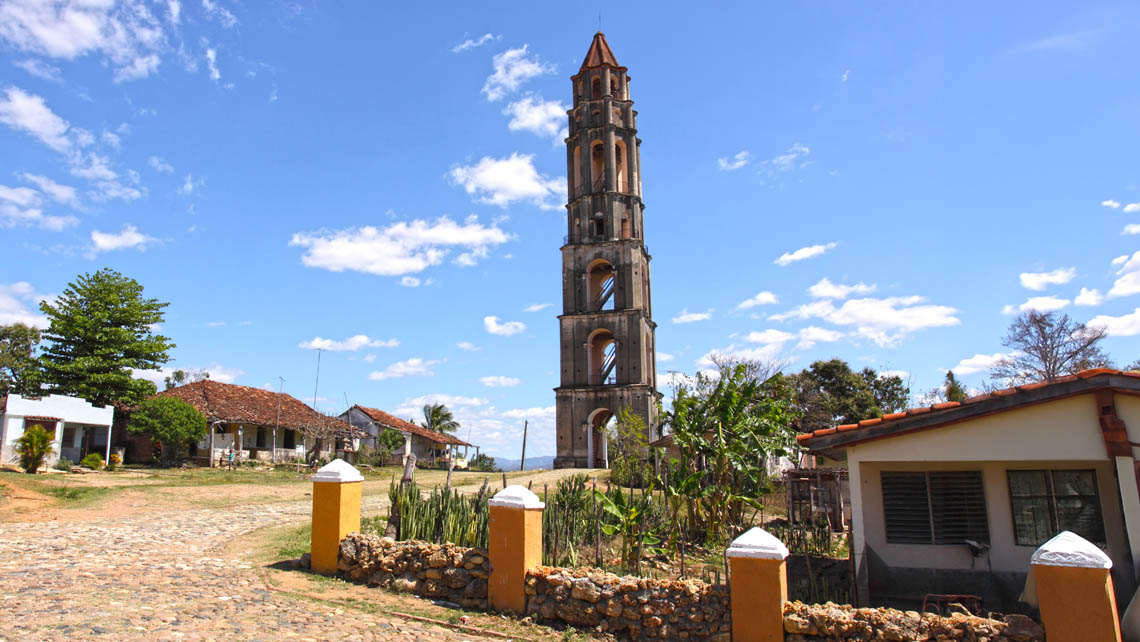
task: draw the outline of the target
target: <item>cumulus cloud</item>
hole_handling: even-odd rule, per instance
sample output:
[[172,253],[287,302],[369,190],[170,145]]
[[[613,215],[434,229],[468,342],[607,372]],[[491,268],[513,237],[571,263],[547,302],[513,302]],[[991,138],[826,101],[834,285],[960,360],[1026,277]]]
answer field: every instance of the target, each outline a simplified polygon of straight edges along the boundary
[[236,16],[218,2],[214,0],[202,0],[202,6],[204,11],[208,18],[217,22],[225,28],[233,28],[238,22]]
[[530,95],[508,104],[502,113],[511,117],[508,125],[509,131],[527,131],[541,137],[549,138],[559,142],[568,136],[567,113],[568,107],[559,101],[545,101],[539,96]]
[[853,294],[868,294],[874,292],[876,288],[875,284],[868,285],[862,282],[852,285],[835,284],[825,277],[809,288],[810,295],[814,298],[844,299]]
[[721,171],[734,171],[743,167],[749,163],[752,157],[751,153],[747,150],[743,150],[730,157],[717,158],[717,165]]
[[14,61],[13,65],[38,78],[55,82],[62,82],[62,75],[59,68],[37,59],[23,59],[25,60]]
[[790,171],[799,167],[803,167],[808,163],[802,160],[810,154],[811,150],[807,147],[799,143],[795,143],[785,153],[763,162],[774,171],[785,172]]
[[115,82],[147,77],[158,69],[161,55],[166,46],[166,36],[161,24],[144,1],[138,0],[125,0],[118,2],[71,0],[57,0],[50,2],[39,0],[7,0],[0,4],[0,38],[19,51],[55,58],[71,60],[89,54],[101,56],[114,70]]
[[1117,273],[1118,277],[1106,295],[1109,298],[1116,298],[1140,293],[1140,251],[1136,251],[1130,258],[1119,257],[1113,261],[1113,265],[1121,265]]
[[0,325],[21,323],[42,329],[47,328],[48,322],[46,317],[33,310],[37,307],[39,303],[50,298],[37,293],[34,287],[28,282],[21,281],[8,284],[0,284]]
[[1100,304],[1104,300],[1104,296],[1098,289],[1090,289],[1082,287],[1079,294],[1074,301],[1075,305],[1082,306],[1095,306]]
[[457,248],[466,249],[472,261],[477,256],[484,256],[487,249],[504,243],[513,238],[496,225],[482,225],[473,215],[460,224],[444,216],[432,222],[420,219],[392,224],[385,228],[367,226],[342,230],[322,230],[310,233],[298,233],[293,235],[289,245],[306,248],[301,258],[303,265],[338,272],[349,270],[384,276],[399,276],[421,272],[431,266],[440,264],[451,250]]
[[533,304],[526,307],[524,311],[529,312],[536,312],[541,311],[553,305],[549,303],[542,303],[540,304]]
[[524,419],[529,420],[533,420],[545,418],[551,419],[555,417],[556,413],[556,406],[551,406],[509,410],[502,413],[503,417],[520,420]]
[[740,303],[737,307],[738,310],[743,309],[747,309],[763,305],[775,304],[779,301],[777,296],[773,293],[768,291],[761,291],[756,295]]
[[1109,199],[1101,202],[1102,206],[1114,209],[1120,208],[1121,204],[1119,201]]
[[1090,320],[1086,325],[1089,327],[1097,327],[1104,328],[1109,336],[1122,337],[1135,336],[1140,334],[1140,308],[1136,308],[1132,313],[1126,314],[1119,316],[1099,315]]
[[299,347],[306,349],[317,349],[331,351],[355,351],[366,348],[398,347],[401,343],[395,338],[384,340],[372,338],[364,334],[358,334],[343,340],[324,339],[318,336],[311,340],[300,343]]
[[1009,305],[1003,306],[1003,313],[1007,315],[1030,311],[1049,312],[1059,310],[1069,305],[1071,301],[1053,296],[1042,296],[1040,297],[1033,297],[1018,306]]
[[153,155],[148,158],[148,164],[157,171],[163,173],[173,173],[174,170],[173,166],[159,156]]
[[1131,213],[1140,212],[1140,201],[1135,203],[1131,203],[1124,206],[1123,211],[1127,213]]
[[1126,224],[1122,231],[1120,235],[1136,235],[1140,234],[1140,224]]
[[672,322],[676,324],[682,324],[710,320],[714,309],[711,308],[704,312],[688,312],[687,308],[683,308],[679,315],[672,318]]
[[988,371],[1000,362],[1016,355],[1018,353],[995,353],[990,355],[984,354],[975,354],[974,356],[963,359],[955,366],[949,369],[957,375],[965,376],[981,372]]
[[792,252],[788,252],[783,254],[774,261],[775,265],[786,266],[794,262],[805,260],[819,256],[836,247],[837,242],[831,242],[826,244],[814,245],[803,247]]
[[480,378],[480,382],[485,386],[490,387],[514,387],[521,384],[521,379],[507,376],[488,376]]
[[23,179],[35,185],[53,201],[73,207],[79,207],[79,201],[75,188],[58,183],[48,177],[24,172],[22,175]]
[[403,400],[402,407],[411,407],[422,410],[422,406],[430,404],[441,404],[451,407],[459,407],[484,406],[488,404],[488,399],[477,397],[470,397],[438,393],[433,393]]
[[92,230],[90,234],[90,244],[88,250],[88,257],[93,259],[96,254],[113,251],[129,249],[143,250],[147,247],[159,241],[155,238],[139,232],[136,226],[127,224],[118,233],[110,233],[97,230]]
[[657,361],[663,362],[667,362],[675,360],[674,354],[663,352],[658,351],[656,354]]
[[744,337],[745,341],[773,347],[777,349],[792,341],[797,341],[796,349],[805,349],[810,348],[821,342],[826,343],[837,341],[845,336],[843,332],[814,326],[808,326],[795,333],[791,333],[773,329],[768,329],[758,332],[754,331],[749,333]]
[[477,38],[468,38],[463,41],[452,48],[452,53],[458,53],[483,46],[483,45],[496,40],[501,37],[490,33],[487,33]]
[[566,193],[566,182],[564,177],[550,177],[537,171],[533,163],[534,155],[520,154],[516,152],[505,158],[482,157],[476,164],[453,167],[449,174],[453,184],[461,185],[467,193],[478,202],[506,207],[515,202],[528,202],[547,210],[559,210],[561,197]]
[[435,376],[432,367],[441,362],[437,360],[427,360],[418,357],[394,363],[387,366],[384,370],[371,372],[368,376],[369,380],[377,381],[414,376]]
[[46,104],[43,98],[16,87],[7,87],[4,93],[4,98],[0,100],[0,122],[12,128],[30,135],[57,152],[68,153],[73,149],[74,142],[67,136],[70,125],[67,121],[55,114]]
[[1019,276],[1021,285],[1027,289],[1035,291],[1041,291],[1050,285],[1061,285],[1070,282],[1076,275],[1076,270],[1073,266],[1068,268],[1059,268],[1050,272],[1032,273],[1021,273]]
[[774,329],[768,329],[758,332],[754,331],[747,334],[745,340],[752,343],[759,343],[767,345],[774,344],[781,344],[790,341],[796,337],[796,335],[778,330]]
[[842,332],[813,326],[809,326],[800,330],[798,334],[800,340],[796,347],[799,349],[805,349],[810,348],[819,343],[828,343],[837,341],[846,335]]
[[510,49],[495,55],[492,60],[493,72],[485,81],[482,92],[488,100],[494,102],[517,90],[522,84],[535,77],[556,71],[554,66],[541,62],[537,55],[533,55],[528,52],[528,44],[520,48]]
[[465,341],[461,341],[456,344],[459,348],[463,350],[472,352],[479,351],[481,348],[471,342]]
[[928,328],[953,326],[962,323],[955,315],[959,312],[953,307],[925,303],[925,298],[920,296],[848,299],[839,307],[831,300],[824,299],[799,306],[787,312],[773,315],[768,318],[776,320],[819,318],[835,325],[855,327],[855,335],[869,339],[884,347],[896,345],[909,334]]
[[508,337],[524,332],[527,326],[521,321],[513,321],[501,322],[498,316],[487,316],[483,319],[485,330],[491,334]]

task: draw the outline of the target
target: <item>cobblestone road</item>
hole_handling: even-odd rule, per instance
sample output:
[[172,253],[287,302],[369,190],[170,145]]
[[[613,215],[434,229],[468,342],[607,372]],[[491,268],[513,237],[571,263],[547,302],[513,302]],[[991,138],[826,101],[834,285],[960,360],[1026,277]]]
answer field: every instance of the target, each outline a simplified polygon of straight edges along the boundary
[[[266,589],[258,570],[250,562],[223,556],[221,549],[238,536],[255,529],[305,519],[311,507],[303,503],[285,503],[217,510],[185,511],[92,522],[0,524],[0,640],[16,642],[47,640],[175,640],[179,641],[240,640],[341,640],[354,641],[395,640],[483,640],[429,624],[380,615],[338,610],[316,602],[295,599]],[[383,498],[367,498],[366,509],[375,509]]]

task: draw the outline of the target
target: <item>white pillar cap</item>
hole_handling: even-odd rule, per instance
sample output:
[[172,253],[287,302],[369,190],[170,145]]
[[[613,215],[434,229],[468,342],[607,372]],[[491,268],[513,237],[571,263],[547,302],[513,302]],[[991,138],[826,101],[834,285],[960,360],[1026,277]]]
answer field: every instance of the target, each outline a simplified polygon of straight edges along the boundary
[[1047,566],[1059,566],[1102,569],[1109,569],[1113,566],[1111,559],[1099,548],[1087,540],[1069,531],[1063,531],[1039,547],[1033,554],[1031,558],[1031,564]]
[[545,505],[535,494],[526,488],[520,485],[510,485],[497,493],[488,502],[489,506],[526,509],[544,509]]
[[727,550],[727,556],[731,558],[746,558],[784,560],[789,554],[787,547],[779,539],[760,527],[754,527],[735,539]]
[[315,475],[310,479],[314,482],[332,482],[337,483],[362,482],[364,479],[360,472],[350,464],[342,459],[338,458],[319,469]]

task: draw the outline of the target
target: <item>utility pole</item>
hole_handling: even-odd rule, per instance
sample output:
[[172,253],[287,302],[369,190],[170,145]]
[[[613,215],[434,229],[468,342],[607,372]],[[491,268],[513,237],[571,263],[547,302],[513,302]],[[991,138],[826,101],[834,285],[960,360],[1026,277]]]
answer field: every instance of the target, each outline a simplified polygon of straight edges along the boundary
[[273,463],[277,463],[276,450],[277,435],[279,430],[281,406],[281,396],[283,393],[283,384],[285,381],[283,377],[278,376],[279,382],[279,395],[277,401],[277,408],[276,421],[272,437],[271,446],[271,459]]
[[522,443],[522,450],[520,462],[520,471],[525,470],[525,457],[527,434],[528,424],[528,420],[524,420],[524,431]]

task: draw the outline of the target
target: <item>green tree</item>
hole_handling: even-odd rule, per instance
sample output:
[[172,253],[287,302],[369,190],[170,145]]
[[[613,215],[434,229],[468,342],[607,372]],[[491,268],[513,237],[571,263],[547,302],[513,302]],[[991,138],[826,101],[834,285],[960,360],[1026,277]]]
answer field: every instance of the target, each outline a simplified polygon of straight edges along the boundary
[[1097,344],[1108,335],[1104,328],[1087,326],[1071,319],[1068,315],[1030,311],[1020,316],[1011,323],[1002,344],[1013,352],[999,361],[990,371],[991,378],[1007,385],[1015,385],[1039,381],[1052,381],[1058,377],[1098,367],[1111,367],[1111,360]]
[[451,411],[444,404],[439,403],[435,404],[425,404],[423,408],[424,420],[420,425],[426,429],[445,434],[453,434],[457,432],[460,427],[459,422],[455,420]]
[[176,463],[183,459],[189,445],[202,439],[207,433],[207,418],[191,405],[175,397],[157,396],[141,401],[131,414],[127,429],[130,433],[150,436],[153,440],[162,444],[162,456],[165,463]]
[[21,323],[0,326],[0,395],[11,393],[33,396],[39,392],[40,386],[39,365],[35,358],[35,352],[42,336],[37,328]]
[[46,458],[53,450],[52,443],[54,439],[53,433],[48,432],[44,427],[37,423],[26,428],[21,436],[15,442],[15,452],[19,458],[20,466],[29,474],[35,474]]
[[169,338],[156,333],[154,327],[163,321],[163,310],[170,304],[143,297],[143,288],[137,281],[105,268],[93,274],[80,275],[54,302],[41,302],[40,309],[48,318],[50,327],[42,334],[47,344],[40,358],[45,383],[51,391],[79,396],[98,405],[116,402],[126,405],[136,405],[156,390],[153,383],[132,377],[132,371],[155,369],[169,360],[168,351],[174,347]]
[[168,390],[172,388],[193,383],[204,380],[210,379],[210,372],[203,370],[191,370],[187,371],[179,369],[175,369],[169,376],[164,377],[164,390]]
[[395,451],[401,448],[405,445],[405,439],[404,434],[398,431],[385,429],[380,432],[377,438],[378,449],[382,457],[385,462]]
[[828,361],[817,361],[800,373],[789,378],[793,389],[800,416],[798,429],[803,433],[840,424],[847,424],[901,410],[906,407],[910,389],[898,375],[883,375],[868,367],[856,373],[842,359],[832,359]]
[[943,388],[946,401],[955,402],[961,402],[966,400],[969,396],[965,389],[956,378],[952,371],[947,371]]
[[619,485],[631,487],[643,487],[651,481],[652,468],[648,460],[648,441],[645,421],[640,415],[628,408],[622,407],[615,420],[608,428],[608,450],[609,464],[613,481]]

